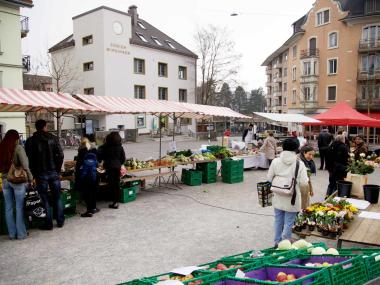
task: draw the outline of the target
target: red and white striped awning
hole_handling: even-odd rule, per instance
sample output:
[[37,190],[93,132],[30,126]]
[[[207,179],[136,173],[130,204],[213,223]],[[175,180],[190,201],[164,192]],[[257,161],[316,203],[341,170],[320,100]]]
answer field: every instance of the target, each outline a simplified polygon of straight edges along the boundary
[[104,110],[95,107],[82,102],[74,98],[70,94],[38,91],[20,90],[16,89],[0,88],[0,112],[34,112],[44,110],[53,112],[58,110],[64,113],[81,111],[88,112],[104,112]]

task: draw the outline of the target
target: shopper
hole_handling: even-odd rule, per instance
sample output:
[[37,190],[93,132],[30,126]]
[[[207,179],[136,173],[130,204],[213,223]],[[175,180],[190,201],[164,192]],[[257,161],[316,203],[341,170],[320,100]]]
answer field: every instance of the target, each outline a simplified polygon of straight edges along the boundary
[[329,133],[329,131],[327,127],[323,127],[318,137],[318,147],[320,156],[321,164],[319,170],[324,170],[325,168],[325,164],[326,156],[328,149],[330,145],[333,140],[333,135]]
[[[299,162],[297,158],[296,152],[298,149],[298,145],[294,139],[285,139],[283,143],[283,151],[279,158],[274,159],[269,169],[267,177],[268,181],[272,182],[276,176],[285,178],[294,179],[296,175],[297,177],[295,183],[295,197],[294,204],[292,204],[293,196],[290,196],[274,193],[273,202],[275,217],[275,221],[274,225],[275,229],[275,239],[274,237],[275,246],[277,246],[280,241],[284,239],[291,239],[293,225],[297,214],[301,209],[301,198],[300,187],[308,185],[308,178],[306,168],[304,164]],[[298,168],[297,176],[296,174],[296,169]]]
[[112,193],[113,203],[109,205],[109,208],[117,209],[120,198],[120,170],[122,165],[125,161],[125,153],[121,143],[121,138],[118,132],[112,132],[107,135],[105,144],[100,147],[99,152],[99,160],[103,162],[103,166],[106,171],[108,186]]
[[268,135],[266,139],[264,140],[263,144],[259,150],[265,153],[266,160],[267,158],[269,165],[270,166],[277,153],[277,142],[273,135],[273,131],[267,131]]
[[310,195],[311,197],[314,195],[311,180],[311,175],[316,174],[316,167],[315,163],[313,159],[315,154],[314,148],[311,146],[305,146],[301,148],[300,153],[300,159],[304,164],[307,170],[307,172],[309,179],[308,185],[306,186],[301,187],[301,205],[302,209],[304,209],[308,207],[310,203]]
[[356,136],[355,139],[354,144],[355,142],[355,148],[353,152],[355,156],[355,160],[357,160],[361,159],[361,154],[364,154],[364,158],[365,157],[368,151],[368,150],[365,144],[364,139],[360,136]]
[[334,141],[329,148],[327,154],[326,161],[327,165],[326,165],[329,172],[329,184],[327,189],[326,198],[336,191],[337,187],[336,182],[344,179],[347,175],[347,170],[349,158],[349,150],[345,142],[345,137],[342,135],[337,135]]
[[64,210],[60,195],[61,191],[60,173],[64,157],[63,152],[57,137],[47,132],[47,124],[45,120],[37,120],[35,124],[36,130],[32,137],[28,138],[25,145],[25,149],[30,163],[30,168],[36,181],[36,188],[40,195],[47,214],[45,224],[41,229],[49,230],[53,230],[53,216],[50,207],[48,191],[48,187],[52,196],[53,205],[56,215],[57,227],[63,227],[65,219],[63,210]]
[[[32,183],[33,177],[28,165],[28,160],[24,148],[19,143],[19,133],[15,130],[12,129],[7,131],[0,145],[0,169],[2,176],[2,187],[5,204],[5,215],[9,238],[12,240],[16,239],[25,239],[27,235],[24,219],[24,202],[27,184],[26,182],[20,183],[11,182],[7,180],[9,171],[13,163],[14,166],[11,168],[21,170],[21,168],[26,171],[28,183]],[[14,217],[14,202],[16,207],[16,220]]]
[[81,214],[81,217],[92,217],[96,213],[100,211],[96,206],[96,195],[98,187],[97,166],[98,166],[97,155],[97,149],[93,146],[91,144],[88,138],[83,138],[80,146],[78,150],[78,154],[76,158],[75,175],[75,184],[78,191],[82,192],[86,205],[87,209],[85,213]]
[[251,122],[248,127],[248,128],[243,131],[242,141],[246,143],[246,145],[249,143],[253,143],[251,142],[255,139],[254,136],[254,132],[253,125]]

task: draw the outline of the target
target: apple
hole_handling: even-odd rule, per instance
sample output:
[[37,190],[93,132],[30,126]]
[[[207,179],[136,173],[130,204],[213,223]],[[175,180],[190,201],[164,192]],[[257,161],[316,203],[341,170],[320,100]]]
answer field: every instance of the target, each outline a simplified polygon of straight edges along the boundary
[[288,282],[289,281],[296,280],[297,279],[295,275],[293,274],[288,274],[287,277]]
[[276,281],[280,282],[284,282],[287,281],[287,274],[283,272],[279,272],[276,277]]
[[224,264],[220,263],[218,265],[217,263],[216,269],[219,270],[227,270],[228,269]]

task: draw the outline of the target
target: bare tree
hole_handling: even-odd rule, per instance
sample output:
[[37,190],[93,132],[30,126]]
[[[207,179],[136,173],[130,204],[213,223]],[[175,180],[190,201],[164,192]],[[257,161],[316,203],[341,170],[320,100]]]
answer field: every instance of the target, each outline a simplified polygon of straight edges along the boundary
[[236,53],[234,48],[235,44],[230,38],[228,30],[225,28],[210,25],[207,27],[198,29],[195,38],[198,52],[200,56],[199,65],[201,80],[200,88],[198,90],[197,103],[204,104],[212,103],[215,95],[215,89],[224,82],[233,81],[239,67],[239,63],[241,55]]

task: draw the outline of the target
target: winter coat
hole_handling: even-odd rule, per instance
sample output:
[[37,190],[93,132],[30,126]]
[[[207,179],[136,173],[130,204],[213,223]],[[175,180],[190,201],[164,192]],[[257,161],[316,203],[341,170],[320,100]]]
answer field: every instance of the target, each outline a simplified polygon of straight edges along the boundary
[[267,159],[273,160],[274,159],[277,152],[276,150],[277,146],[277,142],[275,138],[271,136],[268,136],[264,141],[262,146],[260,149],[260,151],[264,152]]
[[[299,165],[299,169],[296,184],[296,197],[295,204],[291,206],[291,196],[286,196],[274,193],[272,204],[277,209],[289,212],[299,212],[301,209],[301,196],[300,187],[307,186],[309,181],[306,168],[304,164],[300,161]],[[275,176],[294,178],[296,166],[297,156],[295,152],[283,151],[279,157],[273,160],[268,172],[267,177],[268,181],[272,182]]]
[[47,171],[56,171],[60,173],[63,162],[64,156],[62,149],[60,145],[57,137],[47,132],[42,131],[38,131],[33,134],[34,135],[26,140],[25,147],[26,153],[29,159],[30,168],[32,173],[36,177],[43,173]]
[[319,134],[318,139],[318,146],[319,150],[327,150],[329,146],[333,139],[333,135],[328,132],[327,130],[324,130]]
[[366,154],[367,152],[367,146],[366,148],[365,143],[363,143],[357,146],[356,147],[353,153],[355,154],[355,160],[357,160],[361,159],[360,154],[362,153]]
[[347,168],[349,160],[349,150],[346,144],[342,142],[338,141],[334,141],[330,147],[326,158],[327,165],[327,169],[331,172],[336,173],[347,173]]
[[106,170],[113,169],[120,169],[122,164],[124,164],[125,160],[126,160],[125,155],[124,149],[123,149],[122,145],[110,145],[106,143],[105,144],[98,148],[98,160],[100,161],[104,161],[103,166]]

